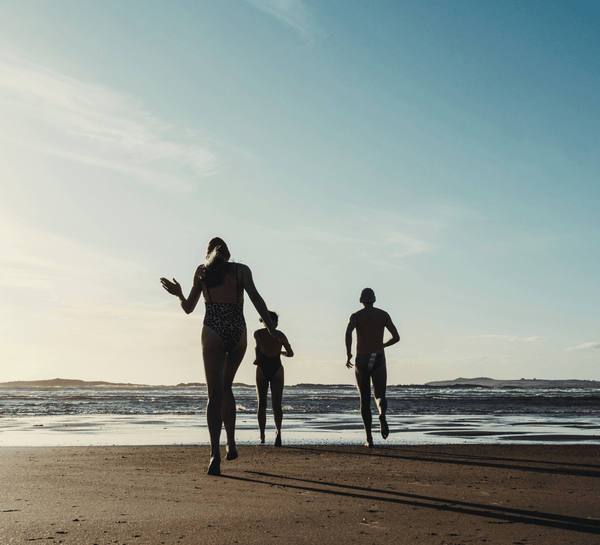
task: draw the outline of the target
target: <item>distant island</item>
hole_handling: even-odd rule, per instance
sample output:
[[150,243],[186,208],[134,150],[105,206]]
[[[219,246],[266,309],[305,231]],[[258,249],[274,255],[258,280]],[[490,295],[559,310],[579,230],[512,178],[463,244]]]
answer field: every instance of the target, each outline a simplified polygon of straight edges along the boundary
[[495,388],[520,388],[524,389],[571,388],[600,388],[600,381],[571,379],[561,380],[530,379],[522,378],[519,380],[498,380],[486,377],[470,378],[461,378],[463,377],[452,380],[427,382],[424,386],[433,387],[456,388],[474,387]]
[[[154,385],[131,383],[118,383],[102,381],[88,381],[73,379],[67,379],[56,378],[56,379],[28,381],[16,381],[0,383],[0,388],[89,388],[136,389],[169,388],[182,388],[205,387],[205,383],[196,382],[190,383],[180,383],[176,385]],[[243,383],[234,383],[233,386],[250,386]]]
[[[402,385],[388,385],[392,387],[423,388],[486,388],[501,389],[518,388],[525,389],[572,388],[585,389],[600,388],[600,381],[572,379],[559,380],[531,379],[523,378],[519,380],[498,380],[486,377],[468,378],[461,377],[453,380],[439,381],[433,381],[422,385],[418,384]],[[88,381],[73,379],[65,379],[58,378],[47,380],[0,382],[0,388],[14,388],[79,388],[100,389],[104,388],[117,389],[190,388],[205,388],[205,383],[196,382],[190,383],[180,383],[176,385],[155,385],[128,383],[117,383],[102,381]],[[313,389],[318,388],[328,389],[353,387],[353,384],[325,384],[302,383],[286,387],[296,389],[309,388]],[[254,384],[238,383],[233,383],[233,386],[255,388]]]
[[87,381],[72,379],[65,379],[55,378],[57,379],[30,381],[16,381],[0,383],[0,388],[62,388],[66,387],[89,388],[146,388],[150,386],[137,384],[123,383],[114,383],[102,381]]

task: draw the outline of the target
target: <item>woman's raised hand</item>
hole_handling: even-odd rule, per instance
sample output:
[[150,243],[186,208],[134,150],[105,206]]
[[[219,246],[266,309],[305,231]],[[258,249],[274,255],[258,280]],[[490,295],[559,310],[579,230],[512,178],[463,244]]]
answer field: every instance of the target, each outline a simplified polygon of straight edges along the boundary
[[179,297],[183,297],[182,289],[179,283],[173,278],[173,283],[164,277],[160,279],[162,284],[163,288],[171,294]]

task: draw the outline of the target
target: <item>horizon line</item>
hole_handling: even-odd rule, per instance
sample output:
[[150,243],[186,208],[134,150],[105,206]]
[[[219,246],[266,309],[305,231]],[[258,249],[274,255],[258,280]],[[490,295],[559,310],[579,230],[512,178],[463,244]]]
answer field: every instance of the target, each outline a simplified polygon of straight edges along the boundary
[[[426,386],[430,387],[443,386],[471,386],[486,387],[486,383],[490,385],[506,383],[527,384],[532,383],[594,383],[600,385],[600,381],[591,379],[549,379],[531,378],[509,379],[496,379],[488,377],[478,377],[468,378],[461,377],[453,379],[436,380],[425,383],[399,384],[388,384],[387,387],[413,387]],[[113,382],[109,381],[55,378],[53,379],[23,380],[0,382],[0,388],[9,388],[18,385],[59,386],[65,387],[72,386],[100,386],[143,387],[148,388],[165,387],[170,388],[199,386],[206,387],[206,382],[182,382],[175,384],[158,384]],[[332,387],[336,386],[355,387],[355,384],[343,383],[316,383],[302,382],[285,386],[290,387]],[[242,382],[234,382],[232,386],[255,387],[255,384],[249,384]]]

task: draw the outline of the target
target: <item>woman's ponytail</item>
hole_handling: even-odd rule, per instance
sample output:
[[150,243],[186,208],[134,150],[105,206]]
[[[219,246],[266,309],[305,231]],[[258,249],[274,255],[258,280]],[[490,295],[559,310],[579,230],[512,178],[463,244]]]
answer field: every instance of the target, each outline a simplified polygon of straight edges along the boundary
[[208,243],[206,260],[205,264],[199,267],[199,277],[204,280],[209,288],[220,285],[223,281],[227,263],[230,257],[230,253],[225,242],[221,238],[215,237]]

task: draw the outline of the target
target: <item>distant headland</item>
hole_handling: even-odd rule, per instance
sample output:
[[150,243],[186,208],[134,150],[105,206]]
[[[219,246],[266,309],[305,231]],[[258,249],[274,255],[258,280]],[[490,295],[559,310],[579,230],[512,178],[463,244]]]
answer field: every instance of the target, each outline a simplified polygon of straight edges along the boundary
[[126,383],[115,383],[100,381],[87,381],[72,379],[67,379],[55,378],[57,379],[28,381],[16,381],[0,383],[0,388],[63,388],[67,387],[90,388],[124,388],[149,387],[145,385]]
[[[457,388],[526,389],[566,389],[570,388],[585,389],[591,389],[600,388],[600,381],[574,379],[552,380],[539,379],[499,380],[487,377],[467,378],[461,377],[453,380],[434,381],[423,384],[397,385],[389,385],[389,387],[428,388]],[[186,383],[180,383],[176,385],[154,385],[130,383],[118,383],[102,381],[88,381],[73,379],[65,379],[58,378],[47,380],[23,381],[16,381],[0,383],[0,388],[49,388],[130,389],[173,388],[205,388],[205,383],[198,382]],[[291,388],[328,388],[351,387],[351,384],[323,384],[303,383],[286,387]],[[234,383],[234,386],[255,388],[255,384]]]
[[562,389],[571,388],[600,388],[600,381],[572,379],[559,380],[531,379],[522,378],[519,380],[498,380],[486,377],[470,378],[461,378],[463,377],[452,380],[427,382],[424,386],[431,387],[456,388],[474,387],[495,388],[505,388],[539,389],[558,388]]
[[134,389],[146,389],[160,387],[180,388],[183,387],[203,387],[206,383],[192,383],[180,384],[172,386],[162,386],[131,383],[117,383],[101,381],[88,381],[72,379],[67,379],[55,378],[57,379],[29,381],[16,381],[0,383],[0,388],[91,388]]

